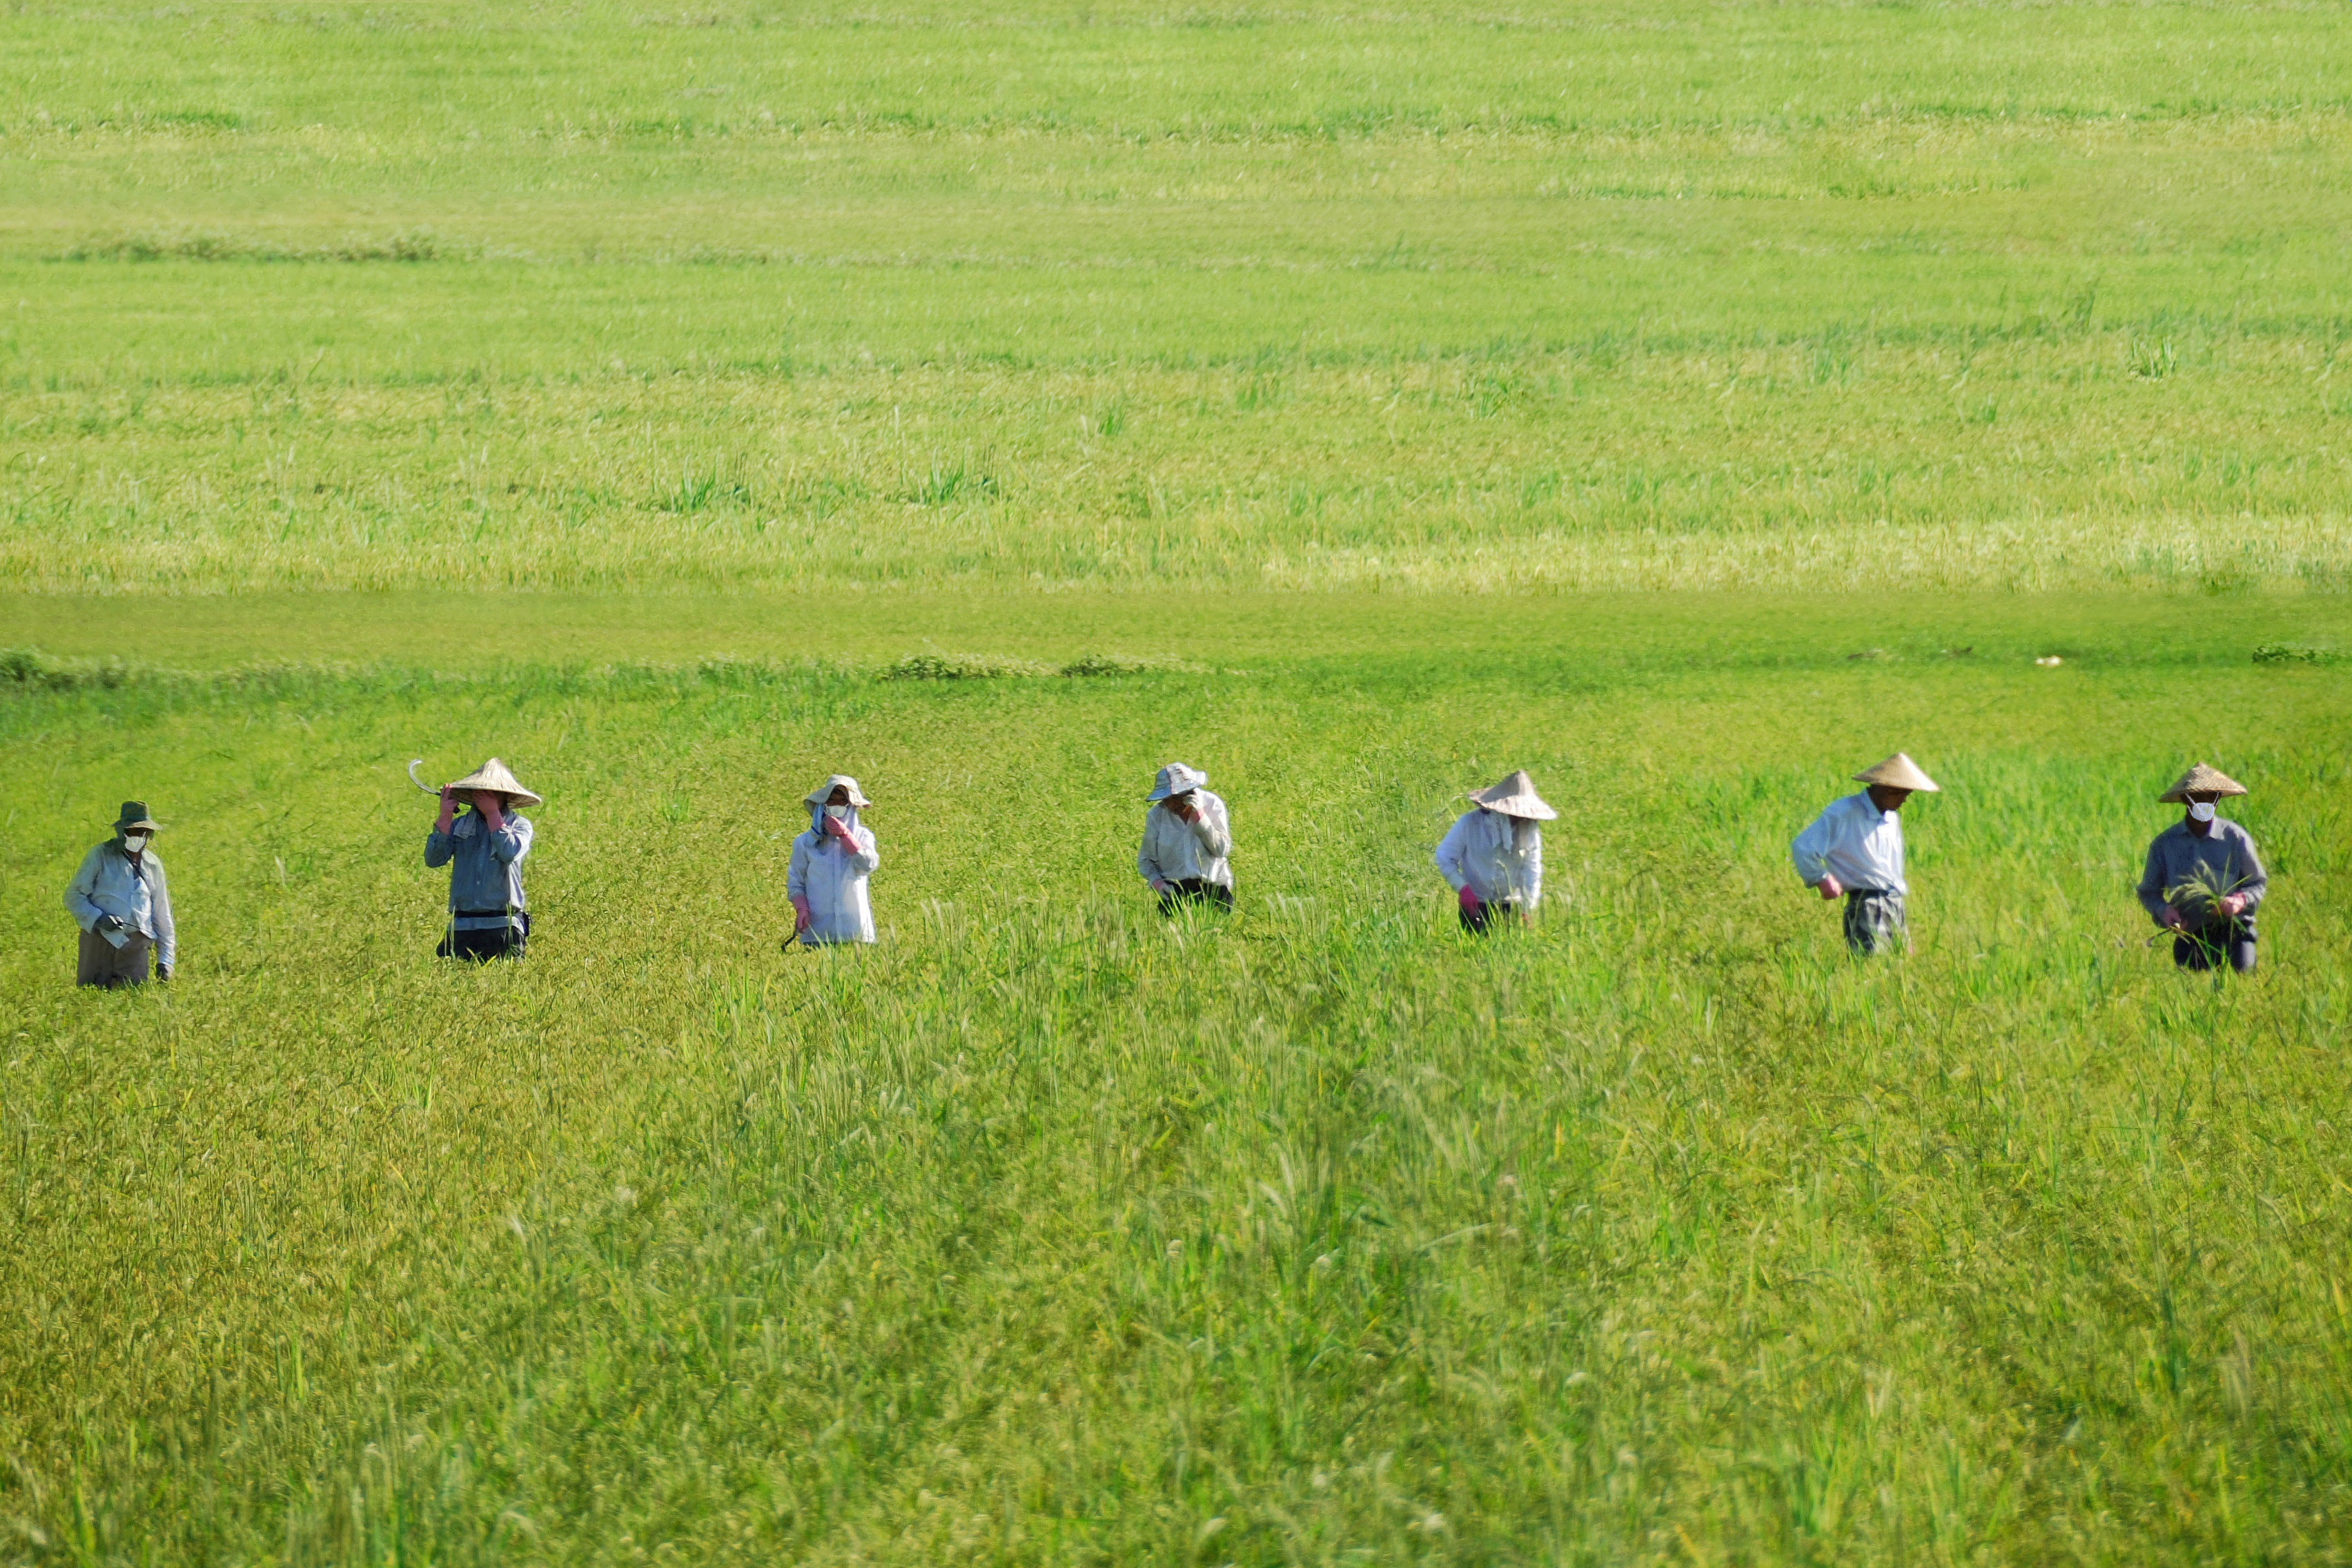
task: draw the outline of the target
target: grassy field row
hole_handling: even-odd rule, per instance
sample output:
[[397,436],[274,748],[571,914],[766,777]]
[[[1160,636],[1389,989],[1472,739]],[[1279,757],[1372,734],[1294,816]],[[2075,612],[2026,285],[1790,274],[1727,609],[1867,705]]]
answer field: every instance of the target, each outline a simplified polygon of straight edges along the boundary
[[[2054,671],[2030,664],[2058,602],[1954,610],[1980,654],[1849,658],[1877,605],[1822,603],[1819,625],[1699,599],[1679,609],[1561,605],[1551,638],[1504,616],[1501,645],[1463,651],[1432,624],[1296,620],[1202,613],[1202,673],[906,685],[825,671],[453,679],[159,680],[0,695],[0,777],[10,801],[0,889],[0,1310],[28,1331],[0,1337],[0,1555],[11,1561],[735,1561],[1664,1562],[2338,1561],[2347,1531],[2342,1035],[2352,990],[2343,929],[2345,686],[2331,668],[2251,664],[2242,637],[2312,634],[2309,601],[2242,602],[2233,621],[2159,605],[2074,605],[2088,647]],[[2177,977],[2127,891],[2169,776],[2197,755],[2238,773],[2274,878],[2261,976],[2222,988]],[[441,888],[416,860],[429,809],[400,774],[411,754],[461,766],[495,749],[547,796],[531,876],[541,936],[519,970],[455,974],[430,960]],[[1948,786],[1911,813],[1917,953],[1855,967],[1786,868],[1785,841],[1853,767],[1902,744]],[[123,794],[145,794],[164,820],[187,959],[168,994],[77,995],[55,890]],[[1524,763],[1567,812],[1548,844],[1555,905],[1539,931],[1481,946],[1458,938],[1428,854],[1463,789]],[[839,766],[878,799],[880,949],[824,958],[775,951],[792,800]],[[1234,805],[1244,910],[1234,922],[1163,927],[1129,876],[1142,785],[1172,755],[1203,763]],[[884,648],[903,630],[887,605],[835,618],[840,641]],[[265,605],[246,659],[318,651]],[[408,607],[412,635],[464,647],[472,623]],[[1029,652],[1094,638],[1083,618],[1024,633]]]
[[945,8],[915,16],[413,5],[387,10],[27,8],[0,51],[0,584],[46,593],[207,593],[289,589],[1139,588],[1472,591],[1565,588],[2341,589],[2346,537],[2347,45],[2331,10],[2300,6],[1544,9],[1475,14]]
[[[110,384],[13,395],[5,410],[12,474],[0,581],[44,592],[210,592],[302,588],[957,587],[1352,588],[2198,588],[2344,586],[2351,404],[2330,338],[2187,324],[2003,341],[1906,343],[1867,334],[1740,347],[1651,347],[1637,339],[1349,366],[1284,353],[1220,368],[907,366],[486,374],[401,387],[294,374],[213,387]],[[373,310],[427,307],[405,274]],[[371,329],[339,316],[333,342]]]

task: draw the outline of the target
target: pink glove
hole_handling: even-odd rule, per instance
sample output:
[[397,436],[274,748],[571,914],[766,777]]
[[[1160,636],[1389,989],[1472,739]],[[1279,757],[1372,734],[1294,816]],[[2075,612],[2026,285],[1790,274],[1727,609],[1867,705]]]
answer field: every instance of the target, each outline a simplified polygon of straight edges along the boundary
[[1458,901],[1463,912],[1475,914],[1479,907],[1481,902],[1475,891],[1466,885],[1458,891]]
[[795,935],[809,929],[813,919],[811,906],[805,897],[795,897],[791,900],[796,913]]

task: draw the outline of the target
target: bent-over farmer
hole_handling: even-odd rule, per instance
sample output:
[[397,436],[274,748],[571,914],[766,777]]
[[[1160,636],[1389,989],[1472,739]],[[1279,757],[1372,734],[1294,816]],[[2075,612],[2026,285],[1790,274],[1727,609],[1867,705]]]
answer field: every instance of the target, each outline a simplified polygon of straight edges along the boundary
[[1530,923],[1542,898],[1542,822],[1556,819],[1558,813],[1539,797],[1528,772],[1520,769],[1492,786],[1467,795],[1475,808],[1456,820],[1435,851],[1436,865],[1456,893],[1461,926],[1472,933],[1486,933],[1497,918],[1516,912],[1522,923]]
[[1160,912],[1167,917],[1184,905],[1208,903],[1230,910],[1234,906],[1233,878],[1229,858],[1232,846],[1227,803],[1207,788],[1208,774],[1180,762],[1160,768],[1147,800],[1146,823],[1138,857],[1139,873],[1158,897]]
[[2225,959],[2236,973],[2250,973],[2256,968],[2255,912],[2267,892],[2267,877],[2250,834],[2238,823],[2218,816],[2215,804],[2220,798],[2247,795],[2246,787],[2201,762],[2158,798],[2162,803],[2185,805],[2184,818],[2158,834],[2150,845],[2137,896],[2158,926],[2175,933],[2174,958],[2179,967],[2205,972]]
[[1905,842],[1898,814],[1912,793],[1939,793],[1939,786],[1905,753],[1900,752],[1853,776],[1866,790],[1836,800],[1793,840],[1792,856],[1799,877],[1825,900],[1845,900],[1843,928],[1849,948],[1857,954],[1870,954],[1908,945]]
[[859,820],[862,810],[871,805],[854,777],[836,773],[803,798],[812,818],[812,829],[798,836],[792,847],[787,890],[795,912],[795,940],[806,946],[877,942],[867,880],[879,865],[877,836]]
[[175,924],[163,866],[152,848],[152,836],[161,829],[141,801],[123,802],[110,838],[89,851],[67,889],[65,905],[81,928],[77,978],[79,985],[113,988],[147,983],[152,957],[158,981],[170,982],[176,963]]
[[[441,789],[439,816],[425,845],[425,862],[427,868],[452,867],[448,931],[436,950],[438,955],[473,962],[525,956],[531,922],[522,877],[522,864],[533,844],[534,826],[514,808],[543,805],[541,797],[523,786],[501,760],[493,757],[476,772]],[[471,807],[461,816],[457,815],[461,803]]]

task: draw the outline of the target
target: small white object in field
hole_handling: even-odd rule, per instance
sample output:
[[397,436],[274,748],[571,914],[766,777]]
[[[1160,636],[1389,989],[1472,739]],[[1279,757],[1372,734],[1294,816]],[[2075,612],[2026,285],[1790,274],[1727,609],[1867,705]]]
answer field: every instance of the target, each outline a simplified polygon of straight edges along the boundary
[[2063,663],[2063,658],[2059,656],[2053,655],[2037,658],[2035,663],[2039,666],[2046,668],[2057,667]]

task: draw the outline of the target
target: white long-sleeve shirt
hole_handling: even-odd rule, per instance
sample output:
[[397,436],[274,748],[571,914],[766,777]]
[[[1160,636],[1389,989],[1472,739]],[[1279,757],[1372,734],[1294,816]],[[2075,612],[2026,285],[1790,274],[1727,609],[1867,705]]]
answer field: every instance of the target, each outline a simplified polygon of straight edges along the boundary
[[1798,874],[1807,886],[1818,886],[1826,875],[1834,875],[1843,887],[1907,893],[1904,840],[1898,814],[1879,809],[1865,791],[1836,800],[1792,841],[1792,857]]
[[[877,939],[867,880],[880,862],[875,833],[859,823],[856,808],[852,808],[845,824],[859,847],[854,854],[838,839],[814,827],[794,839],[788,875],[788,896],[805,900],[810,907],[811,923],[798,937],[803,945],[852,942],[873,943]],[[813,808],[813,820],[823,821],[824,807]]]
[[1227,806],[1221,797],[1204,789],[1195,789],[1190,795],[1199,816],[1189,823],[1158,803],[1149,809],[1138,860],[1139,872],[1147,883],[1171,882],[1194,879],[1230,889],[1234,884],[1229,860],[1232,845]]
[[164,970],[174,967],[176,957],[175,926],[164,868],[151,847],[134,863],[117,838],[94,847],[85,858],[67,889],[64,902],[84,931],[92,930],[101,917],[110,915],[155,943],[156,963]]
[[1446,834],[1436,850],[1436,863],[1449,884],[1458,891],[1466,886],[1484,903],[1511,902],[1531,910],[1540,902],[1542,880],[1541,828],[1529,823],[1524,854],[1515,848],[1514,817],[1479,806],[1462,816]]

